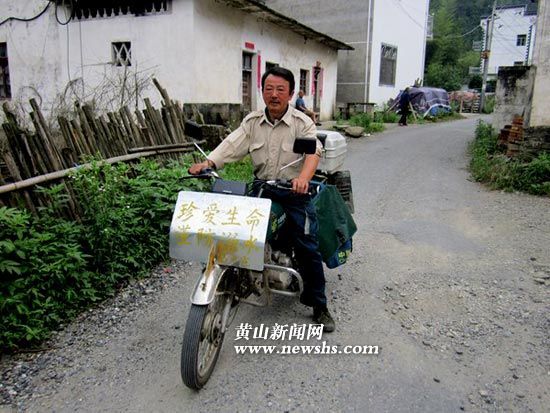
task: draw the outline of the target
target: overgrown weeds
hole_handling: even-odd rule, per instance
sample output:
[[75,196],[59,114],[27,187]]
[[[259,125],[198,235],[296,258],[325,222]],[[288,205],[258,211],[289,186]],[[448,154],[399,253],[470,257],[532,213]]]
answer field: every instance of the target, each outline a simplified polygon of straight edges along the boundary
[[[82,222],[73,222],[59,217],[58,210],[66,204],[67,198],[60,184],[44,191],[53,202],[34,216],[24,210],[0,207],[0,343],[0,351],[8,351],[37,346],[61,321],[69,319],[94,303],[112,295],[129,280],[147,274],[154,265],[168,259],[168,235],[173,208],[179,191],[185,189],[200,191],[209,188],[209,182],[202,180],[182,180],[191,162],[191,157],[163,166],[151,160],[144,160],[134,165],[122,164],[109,165],[94,161],[90,169],[79,171],[68,180],[77,199]],[[253,174],[250,160],[228,166],[223,174],[227,179],[250,180]]]
[[349,124],[352,126],[358,126],[363,127],[366,133],[380,132],[385,130],[383,123],[377,122],[374,121],[373,116],[367,113],[358,113],[349,118]]
[[471,155],[470,168],[472,175],[477,181],[489,184],[492,188],[508,191],[521,191],[537,195],[550,195],[550,153],[542,153],[533,159],[509,158],[499,149],[497,142],[497,135],[492,126],[480,121],[476,129],[475,138],[470,144],[469,149]]

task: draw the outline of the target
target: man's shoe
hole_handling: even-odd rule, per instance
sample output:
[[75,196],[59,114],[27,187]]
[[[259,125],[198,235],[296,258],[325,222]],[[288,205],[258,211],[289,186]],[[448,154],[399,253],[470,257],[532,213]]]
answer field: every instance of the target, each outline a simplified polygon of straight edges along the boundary
[[333,332],[335,329],[335,322],[330,313],[327,307],[314,307],[313,321],[317,324],[323,324],[323,332]]

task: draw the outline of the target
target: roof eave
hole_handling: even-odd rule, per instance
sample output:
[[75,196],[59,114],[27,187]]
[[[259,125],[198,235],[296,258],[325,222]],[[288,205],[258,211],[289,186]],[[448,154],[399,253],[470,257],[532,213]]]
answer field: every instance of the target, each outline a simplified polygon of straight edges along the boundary
[[223,3],[247,13],[257,15],[263,20],[288,29],[298,34],[302,35],[306,39],[310,39],[330,47],[337,50],[354,50],[354,48],[347,44],[315,30],[295,20],[268,7],[264,4],[256,0],[217,0]]

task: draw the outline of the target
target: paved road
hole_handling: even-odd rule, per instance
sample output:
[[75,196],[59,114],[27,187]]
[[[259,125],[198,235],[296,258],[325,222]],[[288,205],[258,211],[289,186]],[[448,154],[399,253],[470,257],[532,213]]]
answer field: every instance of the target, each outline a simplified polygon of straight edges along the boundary
[[[200,393],[186,389],[179,379],[179,354],[188,298],[198,270],[192,266],[177,266],[177,272],[156,274],[158,289],[144,290],[146,299],[119,322],[104,321],[116,315],[116,302],[91,321],[83,320],[59,336],[60,349],[42,358],[43,368],[36,374],[31,387],[35,393],[19,406],[30,411],[209,411],[232,412],[281,411],[439,412],[480,411],[544,411],[549,404],[548,288],[543,279],[550,274],[550,199],[496,192],[468,180],[466,147],[473,134],[477,117],[443,124],[410,126],[350,142],[347,166],[352,172],[358,232],[350,265],[327,272],[330,306],[337,319],[337,331],[322,338],[330,345],[379,345],[379,355],[235,355],[236,331],[229,332],[212,379]],[[255,326],[310,322],[306,308],[291,300],[280,298],[273,307],[265,309],[241,307],[234,325],[247,322]],[[275,343],[298,345],[308,343],[295,341]],[[64,368],[47,367],[53,361]]]

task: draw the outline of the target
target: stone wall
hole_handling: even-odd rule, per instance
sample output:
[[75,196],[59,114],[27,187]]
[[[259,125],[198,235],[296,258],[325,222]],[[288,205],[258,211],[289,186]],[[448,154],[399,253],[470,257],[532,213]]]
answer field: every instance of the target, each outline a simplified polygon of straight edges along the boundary
[[548,0],[539,0],[539,4],[537,20],[537,28],[534,53],[533,58],[533,64],[537,67],[532,104],[530,111],[528,125],[533,127],[550,125],[550,113],[548,109],[550,105],[550,8]]
[[502,129],[505,125],[511,124],[515,116],[525,117],[528,113],[529,108],[531,104],[535,74],[536,70],[532,67],[528,66],[511,66],[499,68],[497,85],[495,95],[495,101],[496,101],[493,118],[493,125],[496,130]]
[[[238,127],[245,115],[241,104],[235,104],[198,103],[194,104],[184,104],[183,107],[186,118],[195,120],[200,123],[228,126],[232,130]],[[201,114],[203,119],[197,119],[197,110]]]
[[544,152],[550,153],[550,126],[541,126],[539,127],[531,127],[524,129],[524,139],[520,145],[519,151],[522,156],[527,159],[531,159]]

